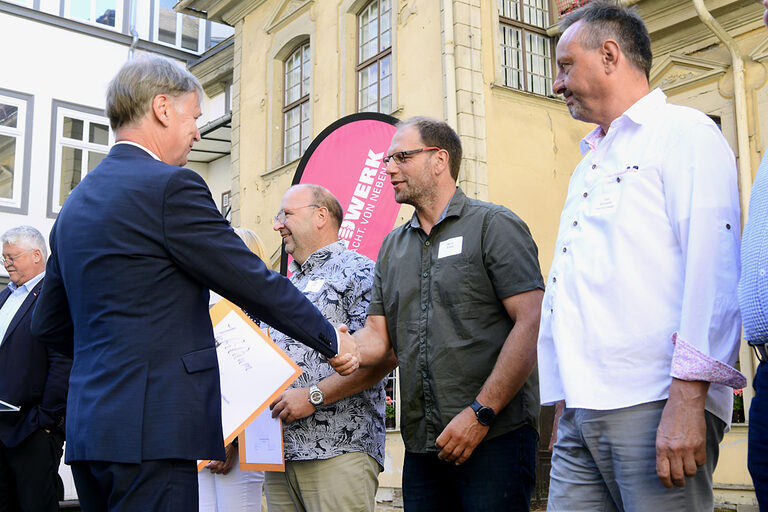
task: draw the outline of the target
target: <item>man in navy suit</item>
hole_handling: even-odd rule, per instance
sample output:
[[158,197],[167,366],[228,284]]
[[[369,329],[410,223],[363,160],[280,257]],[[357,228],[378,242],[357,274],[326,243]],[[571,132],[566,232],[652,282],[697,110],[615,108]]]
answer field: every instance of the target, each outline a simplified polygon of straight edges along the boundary
[[219,371],[208,309],[209,289],[227,298],[250,313],[330,357],[343,372],[356,368],[355,347],[338,347],[338,333],[286,278],[269,270],[241,241],[218,211],[204,180],[183,166],[194,143],[201,139],[195,122],[200,115],[201,86],[193,75],[165,58],[149,57],[127,62],[108,86],[106,111],[118,141],[101,163],[82,180],[65,202],[50,235],[51,256],[48,262],[46,281],[33,317],[32,330],[40,339],[74,355],[68,404],[66,460],[71,466],[83,511],[192,511],[198,508],[196,459],[225,459],[221,421]]
[[0,237],[2,244],[2,260],[11,282],[0,294],[0,400],[21,408],[16,412],[0,412],[0,511],[32,510],[44,512],[58,510],[57,475],[64,439],[63,427],[71,359],[37,342],[30,334],[32,312],[44,279],[47,250],[44,238],[38,230],[29,226],[20,226],[9,230]]

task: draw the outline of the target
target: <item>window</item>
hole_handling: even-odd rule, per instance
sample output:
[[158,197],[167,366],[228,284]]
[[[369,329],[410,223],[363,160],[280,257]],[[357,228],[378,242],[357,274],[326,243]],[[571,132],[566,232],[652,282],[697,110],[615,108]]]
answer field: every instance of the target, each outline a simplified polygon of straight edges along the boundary
[[358,63],[357,68],[358,110],[362,112],[368,111],[388,113],[392,112],[392,47],[391,0],[373,0],[358,14]]
[[552,41],[546,34],[546,28],[551,24],[551,15],[549,0],[499,0],[499,10],[501,53],[501,72],[504,85],[529,92],[548,96],[552,96],[553,68],[553,54]]
[[204,25],[199,18],[193,16],[177,13],[173,10],[173,6],[177,3],[177,0],[159,0],[158,8],[156,12],[156,40],[160,42],[194,52],[200,51],[200,44],[203,40],[203,33]]
[[51,213],[57,213],[70,193],[86,174],[94,168],[107,154],[109,145],[113,142],[113,134],[105,117],[64,106],[54,101],[55,132],[53,181],[51,189],[50,209]]
[[122,10],[123,0],[65,0],[65,15],[68,17],[82,20],[94,24],[111,27],[120,30],[122,27]]
[[32,97],[0,90],[0,211],[8,211],[25,213],[26,203],[22,198],[27,192],[23,185],[28,178],[31,136],[31,109]]
[[309,111],[310,67],[310,46],[308,42],[295,50],[284,63],[284,101],[283,116],[284,120],[283,135],[283,162],[288,163],[300,157],[306,150],[310,143],[310,115]]
[[399,368],[395,368],[387,377],[385,383],[386,406],[385,407],[385,424],[386,430],[399,430],[400,425],[399,390],[398,384],[399,378]]
[[234,34],[234,28],[230,26],[214,22],[208,22],[210,25],[209,29],[210,31],[208,39],[208,43],[206,46],[206,50],[225,40]]

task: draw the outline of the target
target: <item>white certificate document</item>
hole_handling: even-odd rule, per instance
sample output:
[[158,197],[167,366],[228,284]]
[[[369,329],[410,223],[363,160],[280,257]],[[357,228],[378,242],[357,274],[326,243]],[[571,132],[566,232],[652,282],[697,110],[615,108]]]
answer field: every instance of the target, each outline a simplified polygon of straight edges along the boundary
[[[220,375],[222,410],[222,423],[225,445],[230,443],[275,399],[303,372],[240,308],[223,299],[210,309],[214,332]],[[202,469],[208,461],[199,461],[198,470]]]
[[16,412],[20,410],[20,407],[18,406],[13,405],[4,401],[0,400],[0,412]]
[[239,450],[240,466],[242,470],[285,471],[282,430],[282,424],[280,418],[272,418],[270,409],[265,409],[256,419],[247,426],[239,438]]

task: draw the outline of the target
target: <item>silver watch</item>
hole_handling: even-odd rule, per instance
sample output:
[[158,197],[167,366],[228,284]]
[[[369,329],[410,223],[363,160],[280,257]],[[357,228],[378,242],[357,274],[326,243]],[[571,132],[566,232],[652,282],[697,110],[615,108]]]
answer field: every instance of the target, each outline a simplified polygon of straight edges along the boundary
[[312,385],[309,390],[309,396],[308,400],[313,406],[318,407],[323,405],[324,401],[324,396],[323,392],[319,389],[317,385]]

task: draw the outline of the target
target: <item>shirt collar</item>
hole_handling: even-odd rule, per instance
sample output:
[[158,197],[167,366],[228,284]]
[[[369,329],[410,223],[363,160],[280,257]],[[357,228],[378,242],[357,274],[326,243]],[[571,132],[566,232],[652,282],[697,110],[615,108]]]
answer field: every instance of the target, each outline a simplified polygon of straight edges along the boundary
[[124,144],[134,146],[143,150],[146,152],[156,160],[160,161],[161,159],[154,153],[145,147],[133,141],[126,140],[123,140],[115,142],[115,145],[122,144]]
[[294,260],[290,262],[289,269],[294,274],[306,274],[310,272],[315,268],[321,265],[334,256],[342,252],[346,249],[346,246],[341,239],[313,252],[301,266]]
[[[443,221],[446,218],[452,216],[459,216],[466,202],[466,197],[462,190],[457,186],[454,194],[446,207],[443,211],[435,224],[436,225]],[[415,229],[420,229],[421,227],[418,217],[417,212],[414,212],[410,221],[409,226]]]
[[[618,129],[624,124],[628,122],[632,122],[638,125],[642,125],[655,118],[656,113],[660,107],[666,104],[666,96],[660,88],[656,88],[637,101],[618,118],[613,121],[609,127],[609,131]],[[606,134],[599,125],[583,138],[580,143],[580,148],[582,155],[586,154],[589,150],[595,150]]]
[[23,284],[18,286],[14,283],[12,281],[8,283],[8,287],[12,293],[19,289],[26,289],[27,292],[31,291],[43,278],[45,275],[45,270],[39,274]]

